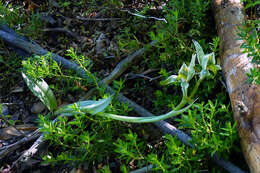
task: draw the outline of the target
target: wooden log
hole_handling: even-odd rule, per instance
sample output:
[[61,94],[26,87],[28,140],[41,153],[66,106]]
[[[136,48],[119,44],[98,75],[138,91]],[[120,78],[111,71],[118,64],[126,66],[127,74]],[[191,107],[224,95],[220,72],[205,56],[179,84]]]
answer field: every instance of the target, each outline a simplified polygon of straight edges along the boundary
[[238,27],[242,27],[242,24],[245,18],[243,12],[243,6],[240,0],[212,0],[213,8],[215,11],[215,18],[220,39],[220,49],[221,65],[225,78],[231,102],[233,113],[234,111],[234,118],[237,122],[237,126],[241,142],[243,153],[252,173],[260,173],[260,86],[256,84],[248,84],[247,81],[248,77],[247,74],[254,65],[248,57],[246,53],[243,53],[240,47],[244,40],[238,40]]

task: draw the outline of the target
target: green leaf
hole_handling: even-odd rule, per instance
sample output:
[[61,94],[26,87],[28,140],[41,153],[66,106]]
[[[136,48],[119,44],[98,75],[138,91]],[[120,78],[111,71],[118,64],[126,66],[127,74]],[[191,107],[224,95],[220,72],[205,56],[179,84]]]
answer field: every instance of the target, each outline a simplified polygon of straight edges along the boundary
[[197,58],[200,65],[201,65],[205,54],[204,53],[202,48],[198,42],[194,40],[193,41],[194,45],[196,50]]
[[260,1],[257,1],[253,3],[249,3],[245,6],[245,10],[251,7],[253,7],[257,5],[260,5]]
[[194,54],[193,53],[191,61],[189,65],[188,70],[187,81],[190,81],[193,77],[195,74],[195,68],[194,70],[196,55]]
[[22,75],[26,83],[29,88],[33,93],[35,96],[39,98],[50,111],[55,111],[57,108],[57,104],[56,99],[52,91],[49,87],[47,83],[42,79],[41,80],[37,80],[33,79],[28,76],[26,76],[23,72]]
[[196,54],[193,54],[192,57],[189,67],[193,68],[195,66]]
[[80,101],[73,104],[67,105],[61,108],[55,112],[56,116],[58,114],[63,114],[67,116],[72,116],[70,115],[78,114],[81,112],[93,114],[96,114],[103,111],[110,103],[112,99],[112,96],[109,97],[105,99],[102,99],[98,101],[89,100],[87,101]]
[[216,64],[215,55],[213,51],[212,53],[208,54],[209,56],[209,61],[208,59],[209,62],[207,63],[212,64]]
[[211,55],[212,57],[212,53],[210,54],[204,55],[204,57],[203,57],[201,65],[203,70],[206,70],[207,68],[208,62],[210,58]]

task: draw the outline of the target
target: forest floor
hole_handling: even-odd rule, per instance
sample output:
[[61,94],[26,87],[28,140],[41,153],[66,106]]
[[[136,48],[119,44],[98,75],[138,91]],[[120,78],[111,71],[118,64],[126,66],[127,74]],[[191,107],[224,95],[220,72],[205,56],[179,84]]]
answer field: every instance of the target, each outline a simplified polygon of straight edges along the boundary
[[[68,49],[73,48],[77,54],[88,58],[92,66],[91,71],[99,78],[103,79],[110,75],[120,61],[144,47],[148,47],[146,51],[117,79],[110,85],[115,89],[120,89],[120,93],[154,114],[163,114],[168,112],[181,100],[181,92],[176,85],[172,88],[161,86],[160,82],[170,75],[177,73],[183,62],[189,62],[191,57],[195,50],[192,46],[192,40],[196,39],[208,53],[214,51],[218,56],[218,49],[213,40],[217,37],[213,15],[208,1],[201,3],[200,14],[194,14],[195,8],[187,7],[177,10],[180,14],[170,13],[170,9],[181,8],[181,3],[176,4],[165,1],[109,1],[105,2],[99,1],[56,1],[52,0],[46,1],[35,0],[27,1],[2,1],[0,11],[5,11],[6,15],[4,20],[13,29],[20,34],[30,38],[45,49],[73,61],[68,55]],[[1,41],[0,54],[0,101],[2,108],[0,123],[0,172],[75,172],[79,171],[92,172],[105,172],[107,164],[112,172],[123,172],[122,164],[127,167],[128,172],[147,165],[143,159],[125,159],[119,155],[115,148],[110,148],[114,142],[121,138],[131,130],[138,135],[141,141],[145,141],[147,148],[143,149],[146,157],[151,151],[163,157],[161,149],[165,149],[163,134],[153,124],[134,124],[122,122],[112,122],[101,130],[97,128],[97,132],[112,136],[104,148],[112,151],[102,153],[101,159],[97,157],[88,162],[87,166],[75,166],[68,163],[51,165],[51,161],[42,163],[42,157],[49,152],[58,154],[57,147],[48,142],[43,145],[35,155],[25,162],[20,162],[19,157],[34,144],[36,138],[18,145],[14,150],[2,150],[29,136],[40,127],[38,114],[46,115],[50,112],[45,106],[28,88],[21,74],[22,64],[30,55],[6,44]],[[45,81],[51,86],[57,99],[58,107],[85,99],[95,99],[100,98],[101,93],[86,98],[86,93],[95,87],[83,79],[75,77],[75,73],[69,71],[64,71],[64,76],[46,77]],[[222,76],[219,72],[215,79],[206,81],[198,92],[199,101],[206,104],[209,100],[216,104],[218,109],[222,109],[221,105],[229,105],[229,101]],[[193,171],[202,172],[225,172],[222,168],[217,166],[208,156],[202,154],[201,160],[197,161],[199,165],[181,165],[185,167],[193,166]],[[227,158],[235,164],[244,169],[248,169],[241,153],[238,139],[236,138],[231,145]],[[177,121],[172,119],[166,121],[192,135],[192,129],[187,128]],[[137,115],[130,107],[120,111],[120,104],[115,107],[115,112],[130,115]],[[157,38],[164,37],[161,42],[153,46],[147,46],[153,39],[153,33]],[[226,118],[217,117],[216,122],[230,121],[233,125],[232,113]],[[108,131],[112,128],[110,135],[103,131]],[[94,133],[95,129],[89,129],[90,133]],[[184,172],[185,168],[181,168],[178,172]],[[227,113],[232,111],[228,106]],[[161,170],[157,170],[153,172],[164,172]],[[93,126],[97,125],[93,119]],[[99,150],[99,144],[95,144]],[[168,33],[164,35],[159,33]]]

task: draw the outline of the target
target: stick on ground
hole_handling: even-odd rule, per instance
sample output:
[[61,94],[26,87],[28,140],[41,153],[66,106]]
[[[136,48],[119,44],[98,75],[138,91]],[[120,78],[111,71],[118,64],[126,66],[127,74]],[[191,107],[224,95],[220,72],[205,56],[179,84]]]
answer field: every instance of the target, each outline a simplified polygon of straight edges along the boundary
[[18,141],[13,144],[3,147],[0,150],[0,159],[2,159],[10,153],[14,151],[18,148],[26,143],[27,143],[36,139],[40,136],[39,130],[35,130],[35,131]]
[[[143,55],[147,49],[147,47],[145,47],[138,50],[132,54],[128,56],[117,64],[117,65],[114,69],[110,74],[110,75],[103,79],[99,84],[102,85],[107,85],[111,83],[111,82],[117,78],[123,73],[124,73],[129,66],[133,64],[133,61],[138,61],[140,59],[141,55]],[[94,88],[93,88],[80,100],[84,100],[89,98],[95,93],[96,89]],[[156,39],[148,44],[150,48],[150,46],[154,46],[157,42]]]

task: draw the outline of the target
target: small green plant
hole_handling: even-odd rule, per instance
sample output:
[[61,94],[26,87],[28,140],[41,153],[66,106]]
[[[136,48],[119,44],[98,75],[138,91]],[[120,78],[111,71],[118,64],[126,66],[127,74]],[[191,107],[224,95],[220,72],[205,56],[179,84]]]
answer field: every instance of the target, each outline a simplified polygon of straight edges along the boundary
[[[238,34],[240,38],[240,40],[244,40],[243,45],[242,43],[241,47],[243,50],[243,52],[248,54],[248,58],[251,58],[252,63],[256,65],[254,66],[259,66],[260,64],[260,55],[259,48],[260,50],[259,36],[259,32],[257,32],[257,27],[259,24],[259,20],[249,20],[244,24],[243,28],[240,28],[240,32]],[[260,85],[260,71],[259,67],[255,67],[251,69],[250,68],[250,73],[248,73],[249,78],[248,82],[251,83],[255,83],[259,85]]]
[[158,157],[158,155],[154,153],[148,154],[147,159],[148,163],[155,165],[154,166],[153,170],[157,172],[187,172],[196,172],[196,170],[200,169],[202,164],[204,160],[202,155],[198,153],[197,154],[195,149],[189,148],[180,142],[176,137],[172,137],[171,135],[167,135],[164,137],[165,143],[165,147],[164,149],[161,157]]
[[247,9],[253,7],[257,5],[260,5],[260,2],[259,1],[247,0],[243,0],[248,3],[246,4],[245,9]]
[[21,6],[13,6],[12,3],[8,3],[7,1],[6,5],[3,1],[0,1],[0,12],[1,16],[0,21],[0,25],[4,24],[8,24],[11,28],[14,28],[17,32],[22,33],[27,36],[34,38],[37,38],[40,34],[41,36],[41,29],[43,25],[44,24],[40,21],[40,17],[39,14],[35,13],[30,14],[30,16],[29,17],[27,13],[20,12],[23,10]]
[[97,163],[101,163],[103,159],[111,155],[111,151],[113,140],[113,136],[117,136],[116,131],[120,129],[121,126],[105,120],[98,117],[94,119],[90,117],[79,115],[75,115],[73,119],[66,117],[59,116],[55,121],[50,120],[51,116],[46,116],[40,115],[39,118],[40,126],[40,130],[45,133],[44,139],[50,143],[55,152],[50,152],[42,158],[47,162],[53,164],[62,163],[66,163],[75,166],[86,165],[87,169]]
[[[203,103],[198,104],[194,104],[193,108],[188,111],[188,114],[183,114],[180,119],[176,120],[180,123],[180,128],[189,129],[191,133],[192,138],[192,142],[200,152],[204,151],[204,153],[208,153],[212,156],[216,153],[220,153],[227,156],[233,146],[234,141],[237,139],[236,123],[231,124],[231,118],[232,116],[227,105],[221,104],[217,101],[214,104],[211,100],[207,104]],[[226,120],[229,119],[229,121]]]
[[[127,163],[136,163],[136,166],[141,167],[149,164],[149,169],[156,172],[184,172],[182,173],[190,172],[194,172],[194,173],[198,170],[205,168],[204,162],[208,159],[204,156],[208,153],[201,152],[193,148],[190,148],[181,143],[176,137],[172,137],[171,135],[167,135],[163,137],[161,143],[165,144],[158,147],[160,148],[155,148],[145,143],[140,139],[138,139],[136,134],[131,133],[127,134],[122,139],[118,139],[116,143],[114,143],[115,147],[116,147],[115,152],[118,153],[118,158]],[[127,166],[124,166],[124,170],[127,170]]]
[[238,139],[238,135],[236,131],[236,123],[232,123],[232,117],[230,108],[222,103],[210,101],[207,103],[194,104],[188,113],[182,114],[180,118],[175,121],[179,122],[179,127],[184,129],[190,132],[192,138],[191,142],[194,147],[190,148],[181,143],[177,138],[167,134],[163,139],[164,145],[156,149],[137,138],[137,135],[130,132],[122,138],[117,140],[114,144],[116,148],[115,152],[119,154],[118,158],[129,163],[137,162],[138,167],[141,166],[152,164],[153,171],[160,172],[196,172],[202,169],[208,169],[207,162],[209,156],[213,156],[216,153],[227,158],[232,149],[234,151],[234,141]]
[[[116,148],[115,151],[116,153],[120,153],[120,159],[125,160],[129,163],[131,161],[137,161],[144,160],[143,151],[145,147],[146,147],[144,143],[137,138],[137,134],[136,134],[129,130],[129,133],[124,135],[125,140],[118,139],[114,144]],[[142,166],[141,162],[137,165]]]
[[170,67],[179,68],[182,64],[182,62],[187,62],[193,53],[193,49],[191,47],[191,38],[196,39],[201,45],[204,49],[208,47],[203,43],[208,36],[204,33],[211,33],[212,31],[207,30],[210,23],[208,17],[206,13],[210,6],[210,1],[206,0],[205,1],[191,0],[181,0],[179,1],[171,0],[164,6],[163,11],[167,23],[159,21],[153,26],[154,30],[149,32],[151,40],[156,40],[159,42],[156,46],[157,50],[152,53],[152,60],[147,61],[147,65],[148,64],[153,67],[161,67],[163,64],[165,67],[172,68]]

